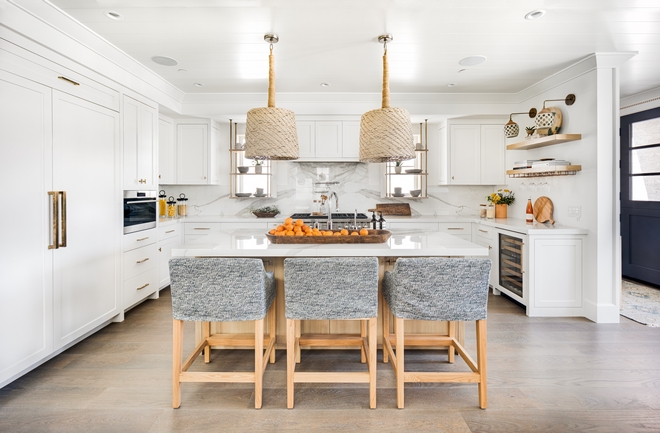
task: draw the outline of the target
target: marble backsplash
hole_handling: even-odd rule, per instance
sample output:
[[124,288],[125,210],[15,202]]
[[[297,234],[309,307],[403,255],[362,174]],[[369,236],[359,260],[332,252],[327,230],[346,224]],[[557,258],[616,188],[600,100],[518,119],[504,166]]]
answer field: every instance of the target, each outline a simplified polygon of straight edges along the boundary
[[[270,205],[277,205],[282,215],[287,215],[297,212],[311,212],[314,199],[318,199],[322,193],[334,190],[339,197],[339,207],[341,212],[363,212],[379,203],[410,203],[413,215],[460,215],[471,216],[478,215],[479,203],[485,203],[485,196],[494,190],[491,186],[441,186],[429,185],[428,190],[428,198],[421,199],[403,198],[381,198],[382,164],[342,163],[315,163],[285,162],[279,161],[274,168],[273,191],[274,198],[240,198],[230,199],[229,185],[207,186],[179,185],[161,185],[159,189],[164,189],[168,196],[177,196],[183,192],[189,199],[189,215],[216,216],[234,216],[254,218],[249,209]],[[321,182],[338,182],[338,184],[325,184]]]

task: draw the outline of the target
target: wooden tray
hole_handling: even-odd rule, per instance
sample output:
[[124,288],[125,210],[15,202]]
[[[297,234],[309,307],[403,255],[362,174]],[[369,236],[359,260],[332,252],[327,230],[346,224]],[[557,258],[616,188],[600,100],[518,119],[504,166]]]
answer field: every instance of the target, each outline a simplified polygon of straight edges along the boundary
[[[411,211],[409,203],[396,203],[394,204],[376,204],[375,212],[381,212],[382,210],[383,215],[411,216]],[[369,213],[373,211],[372,209],[369,209]]]
[[[374,230],[370,229],[368,236],[353,236],[349,235],[345,236],[277,236],[266,233],[266,236],[271,243],[276,244],[352,244],[375,243],[385,243],[391,237],[391,232],[387,230]],[[334,233],[341,230],[333,230]]]

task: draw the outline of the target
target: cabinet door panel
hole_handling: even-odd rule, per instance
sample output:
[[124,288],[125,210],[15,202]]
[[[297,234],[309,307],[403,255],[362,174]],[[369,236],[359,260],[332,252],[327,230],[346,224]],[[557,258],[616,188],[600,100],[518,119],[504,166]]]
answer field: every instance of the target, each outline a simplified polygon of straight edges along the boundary
[[177,124],[177,184],[207,184],[208,171],[208,167],[207,163],[208,159],[207,151],[208,147],[208,125],[204,124]]
[[321,121],[316,123],[315,128],[316,144],[316,157],[327,158],[337,157],[338,158],[342,157],[342,122],[338,121]]
[[66,191],[66,218],[67,246],[54,251],[55,349],[63,346],[103,323],[119,313],[119,260],[121,229],[121,195],[119,183],[118,162],[119,121],[118,114],[102,107],[62,93],[53,91],[53,189]]
[[315,122],[311,121],[304,121],[302,122],[296,122],[296,126],[297,130],[299,146],[299,158],[308,158],[315,157]]
[[504,136],[501,125],[481,125],[481,178],[480,183],[484,185],[500,185],[506,183],[505,176],[505,147]]
[[359,145],[360,125],[360,121],[344,121],[342,127],[343,138],[342,143],[342,156],[345,158],[351,158],[357,160],[359,159]]
[[581,263],[582,253],[582,244],[580,239],[535,239],[533,244],[534,252],[532,267],[534,299],[533,306],[537,308],[582,307],[582,267]]
[[175,156],[173,124],[167,120],[161,118],[159,121],[159,130],[158,134],[159,148],[158,156],[159,160],[158,170],[159,168],[158,182],[161,184],[175,184],[175,167],[174,169]]
[[142,189],[146,188],[151,189],[156,189],[158,185],[158,180],[156,179],[157,167],[157,162],[156,155],[157,145],[156,141],[157,137],[157,113],[155,108],[140,103],[139,120],[139,135],[138,156],[138,178],[144,180]]
[[3,247],[0,251],[0,273],[2,277],[0,284],[0,377],[0,388],[10,378],[49,355],[53,351],[52,317],[52,254],[48,247],[50,235],[49,197],[46,192],[52,189],[51,154],[52,130],[51,107],[51,90],[45,87],[0,70],[0,169],[0,183],[6,187],[20,183],[20,193],[12,198],[20,211],[7,211],[2,213],[0,231]]
[[123,184],[125,189],[140,189],[141,184],[138,178],[138,145],[139,139],[138,135],[139,113],[139,102],[128,97],[124,97],[123,110],[122,114],[123,120],[123,167],[124,179]]
[[479,184],[480,178],[480,125],[450,125],[450,153],[451,163],[450,184],[455,184],[468,185]]

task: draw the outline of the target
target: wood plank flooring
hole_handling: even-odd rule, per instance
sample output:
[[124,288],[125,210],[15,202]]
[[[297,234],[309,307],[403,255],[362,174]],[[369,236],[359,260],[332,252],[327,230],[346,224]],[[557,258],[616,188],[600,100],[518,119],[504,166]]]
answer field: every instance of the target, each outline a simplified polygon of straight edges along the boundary
[[[299,384],[296,388],[296,408],[287,411],[285,382],[286,360],[284,351],[277,351],[277,363],[269,366],[265,373],[263,409],[254,410],[253,387],[247,384],[183,384],[181,409],[171,409],[171,299],[168,291],[162,291],[160,299],[148,301],[128,312],[124,323],[114,323],[35,370],[0,390],[0,432],[257,432],[261,431],[290,432],[336,431],[391,432],[660,432],[660,328],[649,328],[623,318],[620,324],[598,325],[581,318],[527,318],[519,307],[502,297],[490,296],[488,316],[488,361],[489,409],[478,409],[477,385],[437,384],[406,384],[405,410],[396,409],[394,377],[390,366],[384,364],[379,350],[378,379],[378,409],[369,410],[368,384]],[[359,351],[304,351],[299,371],[319,369],[366,370],[359,362]],[[198,361],[192,369],[228,368],[247,371],[253,364],[253,352],[236,350],[215,355],[209,367]],[[446,360],[446,353],[424,351],[407,353],[407,369],[427,369],[435,359]],[[466,325],[466,347],[474,354],[474,324]],[[454,366],[436,362],[431,368],[468,371],[459,359]],[[192,324],[185,325],[186,350],[192,350],[194,331]]]

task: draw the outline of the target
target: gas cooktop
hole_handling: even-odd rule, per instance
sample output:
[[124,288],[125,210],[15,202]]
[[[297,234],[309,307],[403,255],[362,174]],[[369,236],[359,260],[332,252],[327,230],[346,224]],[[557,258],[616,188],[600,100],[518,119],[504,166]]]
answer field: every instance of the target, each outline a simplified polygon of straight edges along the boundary
[[[313,215],[310,213],[296,213],[290,216],[293,220],[300,219],[309,221],[310,220],[327,220],[328,216],[326,215]],[[335,221],[345,220],[346,221],[353,221],[354,217],[354,213],[332,213],[332,220]],[[357,213],[357,220],[360,221],[369,220],[369,217],[363,213]]]

